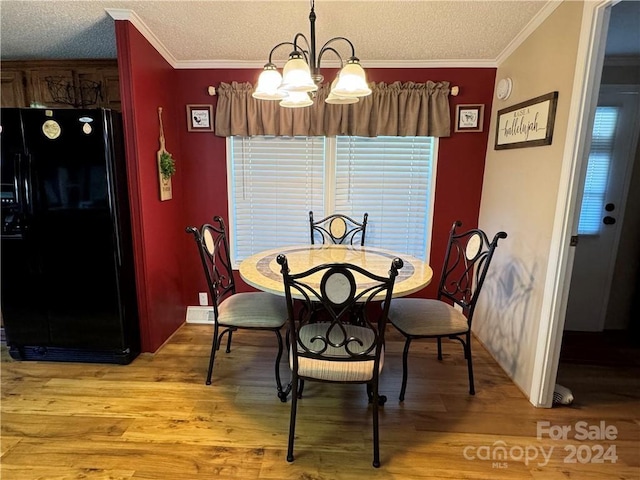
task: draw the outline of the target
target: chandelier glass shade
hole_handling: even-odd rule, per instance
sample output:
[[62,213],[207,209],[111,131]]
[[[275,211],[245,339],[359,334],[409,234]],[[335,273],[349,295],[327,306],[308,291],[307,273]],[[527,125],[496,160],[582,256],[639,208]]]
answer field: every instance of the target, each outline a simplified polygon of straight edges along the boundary
[[356,97],[344,96],[340,96],[335,93],[335,87],[338,82],[338,77],[335,78],[331,85],[330,92],[325,101],[326,103],[331,104],[351,104],[356,103],[360,100]]
[[290,92],[284,99],[280,101],[280,106],[289,108],[306,107],[312,105],[313,101],[307,92]]
[[332,92],[339,96],[348,97],[361,97],[370,95],[372,92],[367,84],[364,70],[357,61],[352,61],[350,58],[346,65],[341,70],[335,88],[332,88]]
[[[257,86],[252,94],[254,98],[262,100],[280,100],[280,106],[291,108],[303,107],[312,105],[315,93],[324,79],[320,71],[321,62],[324,54],[330,52],[336,55],[340,61],[341,67],[336,79],[332,82],[330,92],[325,101],[331,104],[344,104],[357,103],[359,98],[372,94],[367,82],[365,72],[355,54],[355,49],[351,41],[344,37],[335,37],[327,41],[318,52],[316,57],[315,30],[315,19],[314,0],[311,0],[311,10],[309,15],[310,27],[310,39],[300,32],[295,35],[293,42],[283,42],[278,44],[271,49],[268,61],[259,77]],[[272,61],[274,51],[281,47],[286,45],[294,47],[281,75]],[[333,46],[337,42],[347,43],[351,50],[351,57],[344,63],[341,56]],[[304,46],[298,43],[303,42]]]
[[259,77],[258,84],[252,95],[255,98],[263,100],[280,100],[286,97],[287,93],[278,89],[282,81],[282,75],[277,70],[274,64],[269,65],[266,65]]
[[300,53],[293,51],[283,69],[282,82],[278,89],[287,93],[295,92],[310,92],[317,91],[318,87],[312,78],[310,68],[308,64]]

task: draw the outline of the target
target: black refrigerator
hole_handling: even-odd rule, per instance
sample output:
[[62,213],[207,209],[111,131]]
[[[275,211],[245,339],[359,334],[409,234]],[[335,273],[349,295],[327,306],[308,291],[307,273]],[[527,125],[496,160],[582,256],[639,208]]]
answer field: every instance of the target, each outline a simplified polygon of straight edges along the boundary
[[1,240],[1,313],[9,353],[13,359],[69,362],[130,363],[141,351],[126,170],[121,114],[107,109],[43,109],[1,108],[0,113],[2,235]]

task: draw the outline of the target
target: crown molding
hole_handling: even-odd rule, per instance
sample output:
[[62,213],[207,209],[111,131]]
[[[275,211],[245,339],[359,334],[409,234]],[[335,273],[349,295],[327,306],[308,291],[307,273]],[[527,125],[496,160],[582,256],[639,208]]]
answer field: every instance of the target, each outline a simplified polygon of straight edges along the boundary
[[495,61],[496,66],[500,66],[539,26],[563,3],[562,0],[549,0],[544,6],[516,36],[498,56]]
[[115,20],[122,20],[129,21],[143,36],[159,53],[174,69],[177,62],[175,58],[164,45],[135,12],[129,9],[106,8],[105,11]]
[[[486,68],[496,68],[498,64],[493,60],[477,59],[454,59],[452,60],[400,60],[368,61],[362,62],[364,69],[375,68]],[[176,69],[262,69],[264,66],[264,61],[209,60],[208,60],[199,60],[195,61],[176,61],[172,66]],[[323,67],[332,68],[339,68],[339,62],[323,62]]]

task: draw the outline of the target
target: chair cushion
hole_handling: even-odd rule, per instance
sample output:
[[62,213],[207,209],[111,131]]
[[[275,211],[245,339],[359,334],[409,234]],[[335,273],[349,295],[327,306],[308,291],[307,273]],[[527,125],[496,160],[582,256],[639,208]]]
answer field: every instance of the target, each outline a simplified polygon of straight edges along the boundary
[[391,301],[389,313],[389,319],[394,326],[407,335],[418,336],[434,336],[466,333],[469,327],[466,317],[459,311],[447,303],[439,300],[415,298],[402,298]]
[[[323,355],[329,359],[318,359],[298,356],[298,374],[304,377],[336,382],[367,382],[373,378],[374,360],[356,361],[342,361],[338,359],[351,358],[344,348],[338,348],[329,346]],[[311,338],[318,335],[325,336],[328,323],[321,322],[302,326],[298,333],[301,342],[309,346]],[[364,348],[368,348],[374,340],[374,334],[370,329],[353,325],[344,325],[348,336],[357,337],[363,341]],[[363,351],[355,341],[349,348],[354,352]],[[384,363],[384,347],[381,352],[379,367],[381,373]],[[290,366],[293,370],[293,353],[290,351]],[[302,352],[300,345],[297,351]],[[316,342],[319,346],[322,342]]]
[[235,326],[241,328],[280,328],[287,320],[286,298],[263,292],[245,292],[234,294],[228,297],[222,302],[218,308],[218,323],[227,326]]

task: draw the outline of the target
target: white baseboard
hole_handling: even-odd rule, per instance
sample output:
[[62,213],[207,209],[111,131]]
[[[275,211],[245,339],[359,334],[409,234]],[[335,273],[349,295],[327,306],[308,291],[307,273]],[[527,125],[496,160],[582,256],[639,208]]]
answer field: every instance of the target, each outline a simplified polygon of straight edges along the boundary
[[186,323],[209,324],[213,324],[213,306],[188,306],[187,309],[186,319]]

